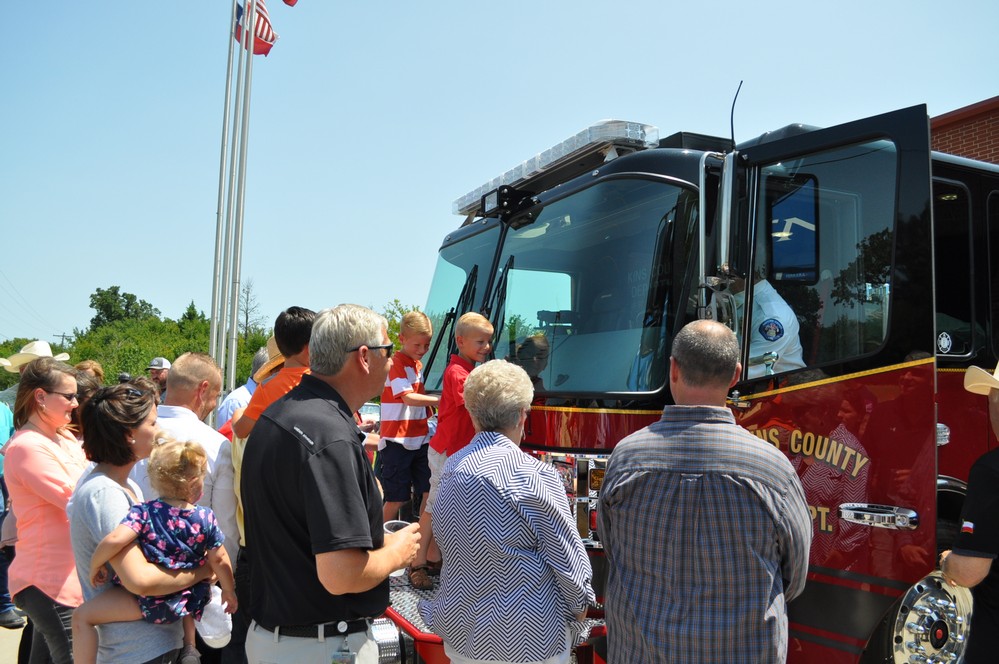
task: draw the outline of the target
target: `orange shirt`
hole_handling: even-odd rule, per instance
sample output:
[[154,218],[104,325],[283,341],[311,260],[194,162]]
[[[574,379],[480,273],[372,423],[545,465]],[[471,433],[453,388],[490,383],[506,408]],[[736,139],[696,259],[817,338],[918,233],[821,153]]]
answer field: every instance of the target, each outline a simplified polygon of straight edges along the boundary
[[7,447],[5,455],[5,476],[17,522],[17,555],[10,566],[8,584],[11,595],[33,585],[59,604],[77,607],[83,600],[72,548],[66,507],[77,482],[88,464],[79,442],[72,438],[61,438],[58,444],[38,432],[22,429],[14,435]]
[[287,368],[281,369],[273,378],[257,387],[243,415],[257,421],[268,406],[300,383],[303,375],[309,373],[309,367],[299,367]]

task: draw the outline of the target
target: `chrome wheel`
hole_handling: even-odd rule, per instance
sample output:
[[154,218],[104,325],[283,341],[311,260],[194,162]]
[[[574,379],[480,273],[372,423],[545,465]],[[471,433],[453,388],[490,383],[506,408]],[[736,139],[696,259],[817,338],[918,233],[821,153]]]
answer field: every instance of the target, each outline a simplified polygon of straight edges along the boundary
[[893,636],[893,655],[895,664],[957,664],[963,655],[969,631],[972,611],[972,600],[970,591],[965,588],[948,586],[939,571],[935,571],[909,589],[902,599],[895,621]]

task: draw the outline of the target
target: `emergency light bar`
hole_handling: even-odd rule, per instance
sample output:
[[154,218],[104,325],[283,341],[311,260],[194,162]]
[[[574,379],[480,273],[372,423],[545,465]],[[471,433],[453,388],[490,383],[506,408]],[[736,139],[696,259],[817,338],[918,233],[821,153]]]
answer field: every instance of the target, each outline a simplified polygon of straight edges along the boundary
[[[482,208],[484,198],[495,199],[501,188],[529,188],[532,182],[561,168],[571,166],[586,157],[601,154],[605,162],[629,152],[659,146],[659,129],[653,125],[617,120],[605,120],[597,123],[515,167],[454,201],[452,208],[454,213],[464,216],[486,212]],[[566,177],[563,181],[587,171],[591,168],[588,162],[582,171]]]

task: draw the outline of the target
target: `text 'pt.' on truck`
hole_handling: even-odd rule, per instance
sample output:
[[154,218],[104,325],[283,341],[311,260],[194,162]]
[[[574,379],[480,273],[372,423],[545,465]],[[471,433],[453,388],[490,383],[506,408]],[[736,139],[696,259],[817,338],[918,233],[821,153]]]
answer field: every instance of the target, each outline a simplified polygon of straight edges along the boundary
[[[970,464],[994,445],[984,400],[961,389],[967,366],[993,367],[999,347],[999,293],[991,293],[999,273],[999,167],[930,151],[926,107],[918,106],[826,129],[794,125],[735,146],[729,140],[682,132],[660,140],[654,126],[618,121],[600,122],[454,202],[466,222],[444,239],[425,312],[435,321],[435,345],[425,359],[427,390],[438,390],[453,342],[453,321],[467,311],[481,311],[496,325],[495,357],[515,359],[526,340],[544,355],[529,368],[538,389],[521,447],[556,465],[562,474],[582,537],[591,553],[599,601],[605,568],[596,518],[603,467],[621,438],[657,420],[671,398],[666,377],[673,334],[692,319],[713,318],[731,326],[741,342],[743,374],[729,398],[738,423],[787,454],[804,484],[815,527],[807,588],[789,607],[789,662],[959,662],[972,609],[969,592],[945,586],[935,569],[938,556],[957,532]],[[393,614],[427,661],[446,661],[438,642],[409,623],[406,588],[393,589]],[[791,321],[760,319],[758,300],[775,294],[795,312]],[[762,341],[794,336],[798,340],[771,351]],[[601,661],[600,639],[579,660]]]

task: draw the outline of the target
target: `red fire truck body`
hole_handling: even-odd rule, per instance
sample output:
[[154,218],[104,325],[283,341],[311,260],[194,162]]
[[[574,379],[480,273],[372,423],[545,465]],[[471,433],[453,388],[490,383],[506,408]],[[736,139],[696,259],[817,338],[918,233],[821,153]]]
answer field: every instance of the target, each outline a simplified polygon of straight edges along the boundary
[[[494,356],[521,362],[536,380],[538,401],[529,416],[522,447],[558,467],[594,566],[598,600],[606,571],[596,519],[603,468],[617,441],[658,419],[671,398],[666,378],[672,337],[687,321],[710,317],[732,326],[741,341],[743,374],[729,398],[738,423],[788,456],[803,482],[814,522],[807,590],[789,605],[790,662],[958,662],[968,634],[970,593],[945,587],[935,570],[938,554],[956,535],[970,465],[995,444],[984,399],[962,390],[966,367],[996,365],[999,331],[991,322],[999,303],[999,268],[999,167],[931,152],[926,108],[919,106],[827,129],[792,126],[741,144],[689,133],[660,139],[654,126],[612,121],[597,124],[455,202],[467,221],[444,240],[426,310],[435,323],[435,345],[425,359],[427,389],[438,389],[453,341],[455,318],[472,309],[487,315],[497,328]],[[424,661],[445,661],[439,639],[410,624],[410,594],[402,583],[393,587],[394,618],[414,639]],[[760,318],[763,281],[792,308],[796,322]],[[768,352],[765,340],[798,335],[801,351]],[[528,339],[544,356],[532,372],[519,354]],[[578,657],[600,662],[604,646],[598,637]]]

